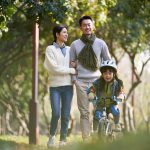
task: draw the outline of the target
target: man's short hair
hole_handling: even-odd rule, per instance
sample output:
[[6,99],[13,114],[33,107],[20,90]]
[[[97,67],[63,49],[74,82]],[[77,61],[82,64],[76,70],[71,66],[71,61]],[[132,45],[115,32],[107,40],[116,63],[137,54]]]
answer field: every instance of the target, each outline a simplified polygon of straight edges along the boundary
[[83,20],[90,19],[92,21],[93,21],[91,17],[89,16],[84,16],[80,18],[79,21],[79,25],[81,26]]

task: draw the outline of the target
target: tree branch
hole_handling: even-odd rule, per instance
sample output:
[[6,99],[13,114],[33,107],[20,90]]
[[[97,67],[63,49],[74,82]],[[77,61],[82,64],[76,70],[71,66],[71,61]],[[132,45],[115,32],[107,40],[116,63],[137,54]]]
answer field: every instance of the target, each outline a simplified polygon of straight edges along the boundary
[[139,75],[142,76],[144,68],[149,61],[150,61],[150,57],[146,60],[145,64],[143,61],[142,68]]

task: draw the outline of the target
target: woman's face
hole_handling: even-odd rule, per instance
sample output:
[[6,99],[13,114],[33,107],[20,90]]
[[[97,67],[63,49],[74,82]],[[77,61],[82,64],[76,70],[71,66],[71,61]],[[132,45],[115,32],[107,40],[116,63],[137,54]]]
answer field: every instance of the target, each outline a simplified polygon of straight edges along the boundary
[[102,75],[103,79],[107,82],[111,82],[113,80],[114,74],[112,70],[107,69],[106,71],[102,73]]
[[65,28],[63,28],[60,33],[56,33],[57,41],[62,42],[66,42],[68,38],[68,36],[67,29]]

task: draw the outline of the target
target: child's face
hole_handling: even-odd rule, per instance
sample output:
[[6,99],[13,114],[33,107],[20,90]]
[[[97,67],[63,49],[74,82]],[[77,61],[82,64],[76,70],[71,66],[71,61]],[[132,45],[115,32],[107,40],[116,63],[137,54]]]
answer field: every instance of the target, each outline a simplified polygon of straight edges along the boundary
[[105,81],[108,82],[112,81],[112,80],[114,76],[114,74],[112,70],[108,69],[106,71],[102,73],[102,76]]

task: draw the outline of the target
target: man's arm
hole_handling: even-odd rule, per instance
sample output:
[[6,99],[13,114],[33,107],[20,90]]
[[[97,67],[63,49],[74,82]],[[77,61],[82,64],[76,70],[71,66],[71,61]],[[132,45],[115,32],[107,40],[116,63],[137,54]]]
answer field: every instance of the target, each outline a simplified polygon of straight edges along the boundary
[[101,55],[102,61],[108,60],[111,59],[111,56],[108,48],[105,42],[103,42]]

